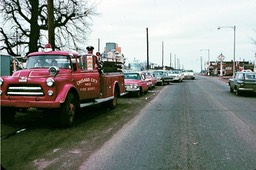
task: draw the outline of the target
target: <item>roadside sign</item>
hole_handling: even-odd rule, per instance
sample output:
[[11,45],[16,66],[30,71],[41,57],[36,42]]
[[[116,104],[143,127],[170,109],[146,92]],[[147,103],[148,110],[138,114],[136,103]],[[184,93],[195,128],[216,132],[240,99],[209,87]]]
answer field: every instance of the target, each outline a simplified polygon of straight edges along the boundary
[[225,57],[222,53],[217,57],[218,59],[218,60],[222,61],[226,58]]

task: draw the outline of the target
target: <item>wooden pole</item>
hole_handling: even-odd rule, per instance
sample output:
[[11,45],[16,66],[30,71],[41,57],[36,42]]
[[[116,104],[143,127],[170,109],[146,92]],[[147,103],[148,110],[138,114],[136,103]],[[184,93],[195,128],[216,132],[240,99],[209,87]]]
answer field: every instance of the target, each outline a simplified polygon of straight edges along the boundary
[[54,29],[54,16],[53,9],[54,5],[53,4],[53,0],[47,0],[48,4],[47,6],[48,14],[48,43],[51,44],[53,51],[55,48],[55,44]]
[[164,42],[162,40],[162,66],[164,69]]
[[148,28],[146,28],[146,43],[147,57],[147,70],[151,69],[150,68],[149,63],[149,46],[148,33]]

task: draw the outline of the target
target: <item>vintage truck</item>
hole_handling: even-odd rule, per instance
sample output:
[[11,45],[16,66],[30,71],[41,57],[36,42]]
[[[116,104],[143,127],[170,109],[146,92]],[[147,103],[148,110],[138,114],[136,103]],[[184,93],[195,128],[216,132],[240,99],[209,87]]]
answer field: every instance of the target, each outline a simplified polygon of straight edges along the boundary
[[68,126],[72,126],[76,114],[80,108],[90,105],[103,102],[107,103],[109,107],[114,108],[117,103],[117,98],[125,93],[124,75],[121,69],[122,63],[116,60],[112,61],[100,61],[101,57],[93,54],[93,47],[91,46],[87,47],[88,53],[80,56],[76,51],[69,52],[65,51],[52,51],[50,45],[47,45],[47,48],[43,51],[30,53],[27,57],[26,69],[21,70],[14,72],[12,76],[0,76],[1,114],[2,121],[13,121],[17,110],[33,108],[40,109],[59,110],[51,113],[58,114],[59,122],[61,125]]

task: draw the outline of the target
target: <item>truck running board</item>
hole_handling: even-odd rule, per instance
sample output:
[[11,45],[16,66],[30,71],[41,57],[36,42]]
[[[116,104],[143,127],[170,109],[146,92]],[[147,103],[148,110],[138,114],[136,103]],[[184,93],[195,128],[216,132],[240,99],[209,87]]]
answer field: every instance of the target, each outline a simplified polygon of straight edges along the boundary
[[[92,102],[82,103],[80,104],[80,108],[87,107],[88,106],[95,105],[101,103],[106,102],[110,100],[114,99],[114,96],[111,96],[111,97],[100,99],[94,99],[96,100]],[[127,94],[127,92],[123,92],[125,93],[121,93],[120,96],[123,96]]]
[[100,99],[95,99],[95,101],[86,103],[82,103],[80,104],[80,108],[86,107],[89,106],[94,105],[108,101],[114,99],[114,96],[111,96],[111,97]]

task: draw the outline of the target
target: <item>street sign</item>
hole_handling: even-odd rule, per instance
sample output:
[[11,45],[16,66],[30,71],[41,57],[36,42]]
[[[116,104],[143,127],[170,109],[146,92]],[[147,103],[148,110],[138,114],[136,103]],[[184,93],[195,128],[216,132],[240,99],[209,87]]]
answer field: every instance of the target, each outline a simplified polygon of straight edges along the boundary
[[226,58],[225,57],[222,53],[217,57],[218,59],[218,60],[222,61]]

